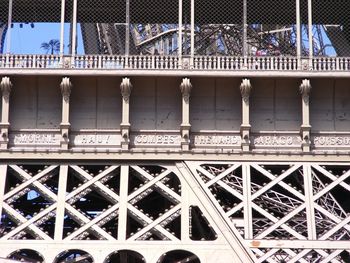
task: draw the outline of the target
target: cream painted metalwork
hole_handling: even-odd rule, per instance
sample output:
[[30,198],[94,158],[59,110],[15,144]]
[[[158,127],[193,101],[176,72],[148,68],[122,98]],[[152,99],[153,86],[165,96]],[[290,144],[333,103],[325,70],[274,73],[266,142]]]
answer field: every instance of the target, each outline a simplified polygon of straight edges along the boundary
[[[12,253],[14,243],[17,249],[32,249],[42,255],[46,262],[52,262],[64,247],[71,249],[86,251],[97,263],[114,251],[128,248],[142,254],[146,262],[154,262],[171,247],[190,251],[203,262],[211,262],[218,250],[225,251],[225,255],[216,258],[216,262],[249,262],[347,262],[349,255],[350,221],[348,199],[350,195],[350,166],[345,163],[332,164],[312,163],[207,162],[186,161],[157,165],[151,163],[137,164],[132,163],[68,165],[14,164],[1,166],[1,204],[2,226],[0,243],[2,247],[1,256],[6,257]],[[192,207],[199,207],[201,217]],[[94,244],[99,244],[99,249],[93,249]],[[81,258],[87,255],[78,252]]]

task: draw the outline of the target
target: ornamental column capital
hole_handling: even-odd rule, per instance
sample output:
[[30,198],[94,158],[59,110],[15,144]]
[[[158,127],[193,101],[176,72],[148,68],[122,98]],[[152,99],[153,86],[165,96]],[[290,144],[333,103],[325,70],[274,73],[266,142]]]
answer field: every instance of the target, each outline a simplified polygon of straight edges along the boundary
[[192,85],[190,79],[188,78],[184,78],[183,77],[182,82],[180,85],[180,89],[185,102],[187,103],[189,102],[190,94],[192,89]]
[[68,103],[69,101],[70,96],[72,87],[73,86],[71,82],[69,77],[63,77],[60,86],[61,91],[64,101]]
[[309,79],[304,79],[301,84],[299,88],[299,90],[305,103],[308,104],[309,100],[309,95],[312,87]]
[[243,79],[241,84],[240,87],[241,94],[244,101],[247,102],[249,101],[250,94],[252,89],[252,85],[251,84],[250,79]]
[[9,77],[3,77],[1,80],[0,87],[2,95],[4,98],[6,102],[8,102],[10,97],[11,90],[13,85],[12,84]]
[[126,77],[124,78],[123,78],[121,83],[120,86],[122,96],[125,102],[128,102],[132,89],[133,88],[131,83],[130,78]]

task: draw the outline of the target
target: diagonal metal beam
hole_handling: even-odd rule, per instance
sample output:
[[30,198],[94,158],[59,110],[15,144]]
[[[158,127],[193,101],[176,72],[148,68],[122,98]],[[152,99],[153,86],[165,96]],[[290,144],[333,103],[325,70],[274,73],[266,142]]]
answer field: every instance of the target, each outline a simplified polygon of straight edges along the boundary
[[[96,181],[90,186],[92,187],[106,198],[113,203],[115,203],[119,201],[119,197],[117,194],[102,183],[98,181]],[[78,166],[76,165],[72,165],[74,166],[69,166],[71,167],[83,177],[87,180],[89,181],[94,179],[95,178]]]
[[234,165],[230,167],[223,172],[216,176],[206,183],[207,188],[208,187],[213,184],[225,177],[232,172],[241,166],[241,164],[234,164]]
[[155,177],[139,188],[128,196],[128,201],[132,200],[133,199],[149,188],[153,185],[160,181],[161,180],[171,172],[170,170],[167,170],[165,171],[159,175]]
[[[36,181],[37,181],[42,177],[46,175],[53,170],[59,166],[56,165],[52,165],[37,174],[35,176],[31,176],[31,178],[22,183],[18,186],[16,187],[12,190],[5,194],[4,199],[6,199],[10,197],[20,191],[24,189]],[[20,168],[23,172],[23,170],[16,165],[11,165],[9,166],[17,172]],[[24,178],[21,175],[22,179]],[[15,166],[15,170],[14,168]]]
[[[66,208],[68,213],[82,224],[88,224],[91,220],[86,217],[69,204],[67,202],[66,204]],[[102,228],[95,224],[94,223],[91,227],[91,229],[99,235],[104,237],[106,239],[111,241],[116,239],[114,238],[105,231]]]
[[255,168],[256,170],[260,172],[267,177],[272,181],[264,187],[252,195],[252,199],[254,199],[258,196],[272,187],[278,183],[281,186],[302,200],[304,200],[304,195],[303,195],[284,182],[282,180],[288,176],[293,172],[300,168],[300,165],[294,165],[294,166],[290,168],[285,172],[280,175],[276,176],[267,171],[259,165],[257,164],[251,164],[251,167]]
[[[53,202],[55,202],[57,199],[57,195],[55,194],[42,184],[41,182],[37,181],[33,181],[32,184],[37,191],[49,200]],[[11,168],[15,170],[18,174],[18,175],[22,177],[22,179],[28,180],[32,179],[32,176],[31,176],[26,172],[20,168],[16,165],[10,165]]]
[[[120,166],[112,166],[110,167],[99,174],[93,177],[85,183],[78,187],[67,195],[66,198],[66,200],[68,200],[76,195],[87,188],[91,186],[110,173]],[[112,200],[115,202],[115,201],[113,198]],[[109,195],[109,199],[110,201],[110,197]],[[104,197],[106,197],[105,195]],[[91,178],[91,175],[90,176]]]
[[[5,202],[3,205],[3,208],[13,220],[20,224],[23,224],[27,222],[27,219],[24,217],[14,209],[7,204]],[[50,240],[51,238],[38,227],[37,226],[33,224],[29,224],[28,226],[28,230],[35,236],[37,235],[44,239],[45,240]],[[4,237],[0,238],[3,239]]]
[[[154,185],[165,192],[172,196],[174,198],[178,200],[181,200],[181,197],[175,192],[161,182],[156,182]],[[138,172],[138,173],[143,176],[148,180],[150,181],[155,178],[154,177],[142,169],[138,166],[131,166],[131,168]]]
[[150,230],[155,227],[159,224],[164,220],[171,216],[173,214],[180,209],[181,209],[181,204],[178,204],[158,218],[151,223],[146,226],[134,235],[127,240],[135,240]]
[[[151,219],[143,213],[130,204],[128,204],[128,208],[130,212],[134,213],[136,217],[139,217],[139,220],[138,218],[134,218],[137,220],[142,223],[147,222],[145,223],[150,224],[154,221]],[[163,235],[173,241],[178,241],[179,239],[177,238],[168,231],[163,227],[160,225],[156,225],[154,228]],[[139,221],[140,219],[143,221]]]
[[[28,220],[27,220],[24,222],[23,220],[20,225],[13,230],[8,233],[1,238],[7,239],[12,236],[20,232],[31,225],[32,225],[38,220],[54,210],[57,206],[58,205],[54,204],[50,206],[37,214]],[[51,239],[50,236],[49,238]],[[20,221],[20,218],[19,219]]]
[[[270,220],[275,224],[279,221],[278,219],[258,206],[254,203],[252,203],[252,208],[253,208],[259,212],[261,214]],[[288,232],[294,236],[299,239],[303,240],[307,239],[305,237],[294,230],[290,227],[284,224],[282,224],[281,227]],[[305,209],[305,204],[304,204],[300,207],[304,207]]]
[[97,225],[98,222],[102,220],[109,215],[115,211],[119,208],[119,204],[120,203],[116,204],[111,207],[92,220],[82,226],[64,239],[65,240],[72,240],[76,237],[84,232],[91,227],[95,225]]

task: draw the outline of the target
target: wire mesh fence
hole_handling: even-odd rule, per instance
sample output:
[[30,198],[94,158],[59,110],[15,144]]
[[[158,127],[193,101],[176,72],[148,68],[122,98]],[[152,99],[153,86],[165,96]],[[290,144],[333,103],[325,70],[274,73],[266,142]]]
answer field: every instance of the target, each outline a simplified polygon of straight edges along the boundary
[[307,0],[301,0],[300,3],[300,11],[299,9],[300,15],[300,21],[301,25],[300,26],[300,38],[301,36],[300,45],[300,52],[302,57],[308,57],[310,54],[310,49],[311,43],[309,42],[313,39],[312,38],[309,32],[310,32],[309,25],[309,20],[308,11],[309,9]]
[[124,54],[125,52],[126,27],[125,20],[125,13],[126,9],[125,1],[113,1],[103,0],[99,1],[88,0],[84,1],[78,1],[77,8],[77,35],[76,54],[107,54],[111,55],[116,54]]
[[7,1],[1,1],[0,4],[0,54],[2,54],[6,52],[6,34],[8,30],[8,18],[9,2]]
[[11,53],[18,54],[52,54],[50,55],[58,54],[60,49],[60,24],[61,4],[61,0],[38,0],[34,1],[20,0],[12,0],[12,13],[11,36],[11,46],[8,47]]
[[[282,56],[297,56],[299,51],[302,57],[314,56],[319,57],[350,56],[350,2],[346,0],[329,1],[323,0],[286,0],[282,1],[264,0],[241,0],[237,1],[223,0],[165,0],[161,1],[153,0],[136,1],[128,0],[64,0],[2,0],[0,4],[0,53],[25,54],[44,54],[55,55],[61,51],[65,54],[92,55],[178,55],[180,47],[182,55],[219,56],[251,56],[255,57]],[[64,8],[64,33],[61,37],[61,8]],[[10,2],[12,2],[12,19],[9,28],[8,23]],[[298,15],[300,19],[300,26],[298,29]],[[297,11],[297,2],[301,5]],[[179,46],[181,32],[181,45]],[[178,18],[181,11],[181,19]]]
[[313,56],[350,56],[350,19],[349,15],[350,11],[350,2],[345,0],[330,1],[320,0],[312,0],[312,17],[313,25],[312,29],[313,37]]
[[130,1],[130,35],[129,48],[130,54],[139,55],[173,55],[177,53],[178,47],[178,20],[179,5],[178,0],[164,0],[160,2],[155,0],[146,0],[144,1]]
[[295,56],[296,54],[297,39],[296,34],[297,29],[296,24],[296,0],[276,1],[248,0],[247,3],[247,43],[248,47],[247,51],[248,55],[255,56]]
[[196,0],[194,6],[195,18],[195,44],[194,46],[195,54],[200,55],[242,55],[243,37],[243,21],[242,17],[243,13],[243,1],[235,1],[223,0],[219,1],[201,0]]

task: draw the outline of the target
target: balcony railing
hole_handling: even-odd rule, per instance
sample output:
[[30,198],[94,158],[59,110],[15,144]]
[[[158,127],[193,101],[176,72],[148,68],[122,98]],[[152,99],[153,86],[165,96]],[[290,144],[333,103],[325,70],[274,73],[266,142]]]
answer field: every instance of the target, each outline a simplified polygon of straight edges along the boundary
[[311,59],[281,56],[277,57],[255,57],[203,56],[194,56],[193,58],[172,56],[136,56],[106,55],[92,55],[66,56],[62,57],[58,55],[0,55],[0,68],[7,69],[73,69],[114,70],[194,70],[217,71],[318,71],[322,72],[337,71],[350,71],[350,57],[315,57]]

